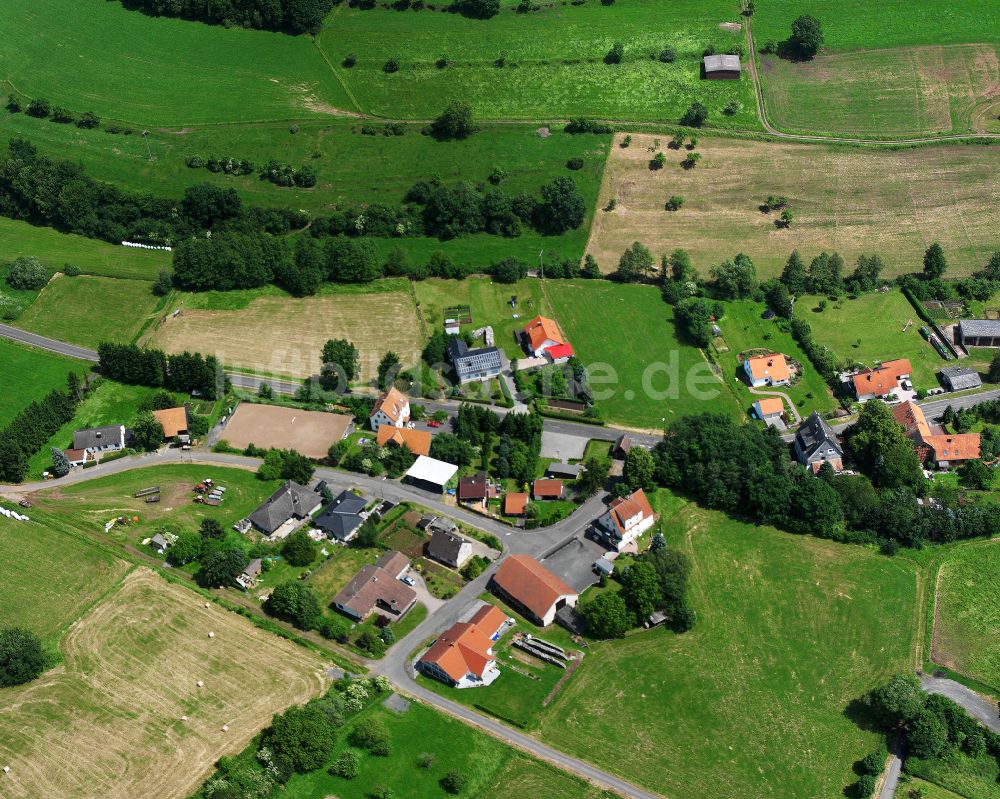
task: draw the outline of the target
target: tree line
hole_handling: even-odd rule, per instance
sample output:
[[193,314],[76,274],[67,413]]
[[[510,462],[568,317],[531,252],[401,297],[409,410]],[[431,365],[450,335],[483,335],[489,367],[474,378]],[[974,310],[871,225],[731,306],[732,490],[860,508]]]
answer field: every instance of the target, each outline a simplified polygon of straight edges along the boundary
[[215,399],[224,385],[225,380],[221,366],[215,356],[203,356],[199,353],[185,353],[168,355],[159,349],[144,348],[134,344],[118,344],[105,342],[98,346],[98,371],[104,376],[121,383],[165,388],[177,392],[199,394],[208,399]]
[[773,429],[741,424],[718,414],[695,415],[674,421],[653,451],[653,482],[688,494],[705,505],[749,521],[772,525],[790,532],[849,542],[879,544],[890,553],[900,546],[919,547],[926,543],[1000,534],[1000,520],[985,503],[960,502],[957,489],[936,485],[933,501],[918,502],[927,488],[914,447],[885,404],[873,401],[864,404],[857,422],[844,432],[845,458],[858,473],[835,475],[828,463],[816,475],[790,459],[789,447]]
[[284,32],[291,34],[317,34],[327,14],[339,0],[121,0],[123,7],[151,15],[158,16],[178,17],[207,23]]
[[31,457],[41,449],[63,425],[72,420],[81,395],[79,378],[73,372],[68,379],[68,391],[54,389],[41,399],[33,402],[25,408],[5,427],[0,432],[0,480],[10,483],[19,483],[25,478]]

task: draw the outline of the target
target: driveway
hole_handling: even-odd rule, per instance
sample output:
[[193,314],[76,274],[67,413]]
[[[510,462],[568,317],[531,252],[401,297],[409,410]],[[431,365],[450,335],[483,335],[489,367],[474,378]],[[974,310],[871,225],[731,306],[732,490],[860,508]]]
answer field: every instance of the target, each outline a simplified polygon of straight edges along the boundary
[[595,561],[606,554],[607,548],[582,533],[568,541],[542,560],[546,568],[579,593],[599,581],[599,577],[594,572],[592,567]]
[[561,461],[567,461],[571,459],[582,459],[589,438],[573,433],[556,432],[543,429],[540,456],[544,458],[555,458]]
[[926,692],[947,697],[965,709],[971,716],[994,732],[1000,734],[1000,717],[996,701],[984,697],[958,682],[950,679],[923,675],[920,682]]
[[407,573],[414,581],[412,588],[417,596],[417,601],[424,605],[427,609],[428,615],[432,615],[440,609],[445,604],[445,600],[439,599],[433,596],[430,592],[421,574],[411,569]]

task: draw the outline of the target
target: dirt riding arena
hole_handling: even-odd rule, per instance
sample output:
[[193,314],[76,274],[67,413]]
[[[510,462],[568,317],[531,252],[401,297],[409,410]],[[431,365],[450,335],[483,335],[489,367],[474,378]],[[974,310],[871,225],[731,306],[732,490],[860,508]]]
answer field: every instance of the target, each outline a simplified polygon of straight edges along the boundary
[[352,417],[347,415],[248,403],[241,403],[223,430],[222,438],[238,449],[244,449],[251,443],[263,448],[292,449],[308,457],[318,459],[326,456],[330,446],[344,438],[352,422]]
[[318,695],[324,687],[321,662],[308,652],[211,603],[207,608],[195,592],[167,582],[147,569],[138,569],[72,627],[60,645],[66,662],[27,686],[0,691],[0,762],[11,770],[0,776],[0,794],[7,799],[128,799],[154,795],[159,799],[182,799],[190,795],[211,771],[219,756],[237,753],[279,711]]
[[[964,276],[982,268],[997,247],[1000,207],[996,177],[1000,164],[1000,151],[974,146],[939,147],[895,151],[722,139],[698,135],[701,159],[692,170],[680,167],[688,151],[668,148],[670,137],[633,134],[629,148],[620,147],[623,134],[617,134],[608,159],[588,248],[605,273],[616,270],[621,253],[637,239],[651,250],[656,260],[678,248],[687,249],[701,275],[707,278],[710,268],[742,251],[753,259],[760,279],[777,276],[792,250],[798,249],[807,262],[823,251],[839,251],[851,271],[860,253],[879,253],[886,265],[885,278],[920,269],[929,229],[947,252],[950,277]],[[789,229],[774,225],[779,212],[764,213],[759,208],[770,195],[786,197],[794,219]],[[675,194],[685,201],[679,211],[666,211],[665,202]],[[663,169],[649,169],[650,160],[661,150],[667,158]],[[614,197],[615,210],[603,210]]]
[[369,381],[375,377],[378,363],[388,350],[395,351],[405,367],[418,363],[424,341],[413,298],[404,292],[373,292],[336,294],[298,299],[286,297],[262,297],[254,300],[245,308],[234,310],[210,310],[181,308],[181,314],[165,319],[148,341],[170,352],[194,351],[215,355],[226,365],[252,369],[271,374],[306,377],[319,373],[322,347],[328,339],[347,338],[358,349],[362,380]]

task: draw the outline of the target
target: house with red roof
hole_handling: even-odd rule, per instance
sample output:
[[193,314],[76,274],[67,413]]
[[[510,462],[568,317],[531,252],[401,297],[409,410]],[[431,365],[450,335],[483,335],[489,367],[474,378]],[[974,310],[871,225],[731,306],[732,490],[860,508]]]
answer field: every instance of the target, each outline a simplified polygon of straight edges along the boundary
[[911,375],[911,365],[909,359],[899,359],[886,362],[876,369],[867,369],[852,376],[853,389],[858,400],[862,402],[872,399],[883,399],[899,390],[899,382]]
[[744,372],[751,386],[755,387],[788,385],[790,381],[790,370],[785,355],[778,353],[771,353],[763,355],[747,358],[743,363]]
[[399,428],[404,427],[410,419],[410,404],[408,398],[395,388],[391,388],[378,397],[369,416],[371,430],[378,431],[381,426],[388,425]]
[[499,597],[538,626],[545,627],[553,622],[558,611],[565,607],[575,607],[579,598],[579,594],[542,565],[538,560],[526,555],[511,555],[505,559],[490,581],[490,588]]
[[500,674],[492,646],[515,621],[495,606],[487,604],[482,607],[466,622],[457,623],[441,634],[431,647],[421,656],[416,665],[421,672],[450,686],[457,688],[470,688],[490,685]]
[[944,433],[940,428],[932,427],[927,421],[922,409],[914,402],[905,402],[893,408],[893,415],[898,424],[903,426],[914,445],[919,460],[924,463],[930,460],[939,468],[946,469],[953,465],[980,458],[980,437],[979,433],[951,434]]
[[599,539],[612,549],[621,552],[635,542],[641,534],[652,527],[657,518],[643,490],[639,489],[627,497],[617,497],[609,504],[607,512],[595,521],[594,529]]
[[565,337],[561,329],[556,321],[542,316],[537,316],[526,325],[522,337],[525,350],[528,354],[538,358],[543,357],[551,363],[556,364],[565,362],[574,355],[574,350]]

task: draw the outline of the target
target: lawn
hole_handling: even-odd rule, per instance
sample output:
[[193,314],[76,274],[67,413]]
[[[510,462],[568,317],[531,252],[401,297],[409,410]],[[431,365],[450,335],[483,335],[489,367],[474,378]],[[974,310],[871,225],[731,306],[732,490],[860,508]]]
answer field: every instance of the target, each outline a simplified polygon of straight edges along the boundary
[[0,428],[4,427],[24,408],[33,401],[40,399],[54,388],[65,390],[68,372],[75,371],[82,376],[90,366],[79,361],[0,338],[0,358],[4,371],[4,391],[0,392]]
[[[365,112],[391,117],[424,118],[435,116],[450,97],[470,102],[476,114],[485,118],[540,119],[588,115],[614,119],[677,120],[694,99],[709,107],[711,125],[758,129],[750,80],[714,82],[700,80],[700,57],[709,43],[721,51],[744,42],[743,33],[722,29],[719,24],[739,22],[738,6],[726,0],[675,0],[667,5],[656,0],[636,0],[627,4],[539,4],[527,13],[516,13],[516,0],[504,0],[500,14],[486,21],[430,10],[402,12],[380,7],[369,10],[340,5],[328,16],[318,45]],[[616,40],[625,44],[624,62],[613,66],[602,61]],[[667,64],[656,59],[668,44],[678,51],[677,61]],[[740,101],[740,110],[731,117],[721,111],[732,98]],[[398,58],[400,69],[391,75],[382,69],[389,58]],[[342,64],[347,53],[357,53],[357,64],[349,68]],[[435,64],[443,56],[450,62],[444,69]]]
[[[128,564],[98,549],[77,537],[58,532],[43,522],[22,523],[0,517],[0,582],[4,587],[4,600],[0,605],[0,627],[15,625],[26,627],[44,639],[48,648],[54,649],[69,626],[123,578],[129,568]],[[34,510],[22,511],[32,517]]]
[[[929,147],[894,150],[877,150],[823,145],[700,137],[701,160],[693,170],[678,167],[684,154],[665,148],[667,137],[661,137],[659,146],[667,155],[666,167],[657,171],[647,168],[654,136],[633,134],[630,147],[621,148],[622,133],[611,149],[598,203],[602,209],[614,197],[615,211],[597,211],[587,248],[605,272],[615,271],[622,252],[637,239],[650,248],[656,258],[684,247],[704,278],[712,266],[742,251],[751,257],[761,278],[778,277],[792,250],[797,249],[807,262],[823,251],[841,253],[849,274],[861,254],[878,254],[885,262],[884,278],[921,270],[924,251],[932,240],[940,241],[949,261],[948,277],[967,276],[983,267],[997,247],[996,231],[1000,223],[995,177],[1000,165],[1000,148],[979,146]],[[787,197],[795,219],[788,230],[775,227],[775,215],[760,212],[760,205],[771,195]],[[665,211],[665,201],[674,194],[685,198],[678,212]]]
[[933,660],[984,684],[1000,693],[1000,547],[995,542],[957,547],[942,564],[940,573],[932,655]]
[[333,553],[329,559],[312,573],[308,579],[307,583],[317,596],[321,605],[325,608],[331,604],[333,599],[347,584],[363,566],[374,564],[383,553],[381,548],[366,548],[347,546],[333,546]]
[[947,759],[935,758],[924,760],[913,757],[907,758],[905,768],[907,772],[940,786],[939,793],[928,793],[927,799],[951,799],[955,796],[971,799],[1000,799],[1000,769],[994,756],[985,754],[977,758],[971,758],[961,753]]
[[732,393],[726,389],[699,349],[682,343],[677,338],[672,321],[673,308],[663,301],[658,290],[651,286],[619,284],[604,281],[556,280],[545,282],[545,291],[559,323],[590,373],[590,381],[599,408],[607,420],[638,428],[660,430],[672,416],[713,411],[737,416],[743,413]]
[[130,342],[138,335],[142,327],[153,319],[161,300],[151,293],[151,283],[142,281],[82,275],[75,277],[57,276],[44,288],[35,302],[23,312],[16,323],[23,329],[75,344],[95,348],[102,342]]
[[[910,670],[917,615],[914,568],[865,549],[785,534],[764,526],[750,526],[689,505],[664,524],[669,545],[682,547],[693,560],[691,600],[699,619],[694,630],[680,637],[665,628],[637,634],[624,640],[592,645],[580,669],[551,705],[540,727],[540,738],[667,796],[762,796],[775,797],[837,796],[857,778],[851,765],[878,745],[882,736],[858,727],[845,713],[850,703],[893,673]],[[615,741],[613,757],[608,755],[607,741]]]
[[508,759],[503,767],[495,776],[491,788],[481,790],[480,796],[484,799],[524,799],[524,797],[543,797],[547,799],[610,799],[611,795],[565,772],[560,771],[549,765],[520,754],[515,754]]
[[159,390],[145,387],[125,385],[108,380],[101,380],[92,385],[90,393],[78,406],[74,418],[66,424],[30,459],[28,477],[37,478],[51,467],[50,447],[65,449],[71,446],[74,431],[88,428],[122,424],[128,426],[134,421],[142,401],[150,399]]
[[[353,109],[354,104],[309,37],[206,25],[180,19],[153,18],[105,0],[34,0],[10,5],[7,15],[9,33],[0,44],[0,63],[5,64],[3,93],[13,89],[25,98],[42,97],[79,113],[90,109],[102,117],[131,123],[138,134],[143,128],[254,120],[290,120],[329,112],[330,107]],[[105,148],[115,148],[117,139],[107,136]]]
[[827,385],[787,330],[787,322],[778,319],[766,320],[761,318],[766,306],[762,303],[744,301],[725,303],[725,314],[719,324],[723,332],[723,338],[728,351],[719,351],[715,355],[723,369],[725,378],[743,409],[749,409],[759,397],[751,394],[744,375],[740,353],[756,350],[769,350],[783,354],[801,365],[802,371],[795,385],[775,389],[783,392],[792,399],[803,418],[814,411],[825,412],[835,407],[836,403]]
[[412,296],[408,291],[405,281],[386,281],[390,291],[380,290],[380,286],[327,286],[317,297],[293,298],[274,288],[235,293],[177,294],[171,306],[180,314],[168,316],[148,337],[148,342],[169,352],[196,351],[217,356],[222,363],[268,374],[306,377],[320,373],[322,347],[331,338],[347,338],[358,348],[362,382],[373,380],[378,362],[388,350],[395,350],[405,368],[418,362],[424,339]]
[[[0,217],[0,261],[23,256],[34,256],[52,270],[62,269],[65,264],[71,263],[79,267],[83,273],[135,279],[155,279],[160,269],[169,267],[171,260],[170,252],[132,249],[71,234],[60,233],[51,228],[34,226],[22,221]],[[53,125],[61,130],[66,128]]]
[[[470,331],[486,326],[493,326],[495,344],[512,359],[526,357],[514,338],[515,331],[522,331],[529,320],[538,315],[552,316],[553,310],[543,290],[541,280],[526,279],[513,284],[495,283],[487,278],[468,278],[464,280],[449,280],[433,279],[415,283],[414,288],[419,310],[428,334],[442,328],[447,307],[470,305],[472,323],[462,327],[463,331]],[[517,297],[516,311],[509,304],[512,297]]]
[[908,358],[912,363],[914,387],[927,389],[937,387],[936,372],[948,365],[922,337],[918,330],[924,324],[908,300],[898,290],[830,302],[822,312],[818,311],[818,297],[801,297],[796,304],[796,312],[811,325],[814,339],[831,350],[840,362],[858,362],[871,367],[875,361]]
[[[0,760],[12,770],[4,776],[5,794],[14,797],[58,796],[62,799],[83,799],[97,795],[111,799],[124,799],[147,794],[152,783],[159,798],[180,799],[191,794],[221,756],[239,751],[275,713],[318,694],[324,683],[319,658],[292,643],[259,628],[180,585],[170,583],[146,569],[137,569],[81,617],[60,642],[65,663],[25,686],[0,691]],[[51,608],[59,615],[69,610],[59,598]],[[35,592],[35,601],[45,603],[52,594]],[[73,585],[80,577],[69,575]]]
[[[242,469],[188,465],[163,465],[131,470],[73,485],[61,486],[54,484],[52,490],[34,492],[32,514],[56,529],[75,532],[120,546],[135,546],[162,528],[174,532],[197,530],[204,518],[216,519],[226,531],[237,521],[250,513],[277,487],[278,483],[257,480],[253,472]],[[207,476],[227,489],[223,503],[215,507],[193,502],[193,487]],[[160,486],[161,502],[148,504],[133,495],[138,489]],[[116,516],[138,517],[139,521],[125,526],[117,525],[105,534],[103,525]]]
[[929,0],[890,0],[874,4],[853,0],[786,2],[772,1],[760,5],[753,19],[755,41],[760,48],[767,40],[780,41],[788,37],[792,20],[800,14],[812,14],[821,20],[825,42],[823,52],[812,61],[794,63],[762,55],[763,82],[770,120],[779,127],[809,131],[888,137],[997,128],[995,87],[1000,73],[995,45],[1000,43],[1000,25],[995,14],[983,14],[984,6],[976,0],[957,0],[944,7]]

